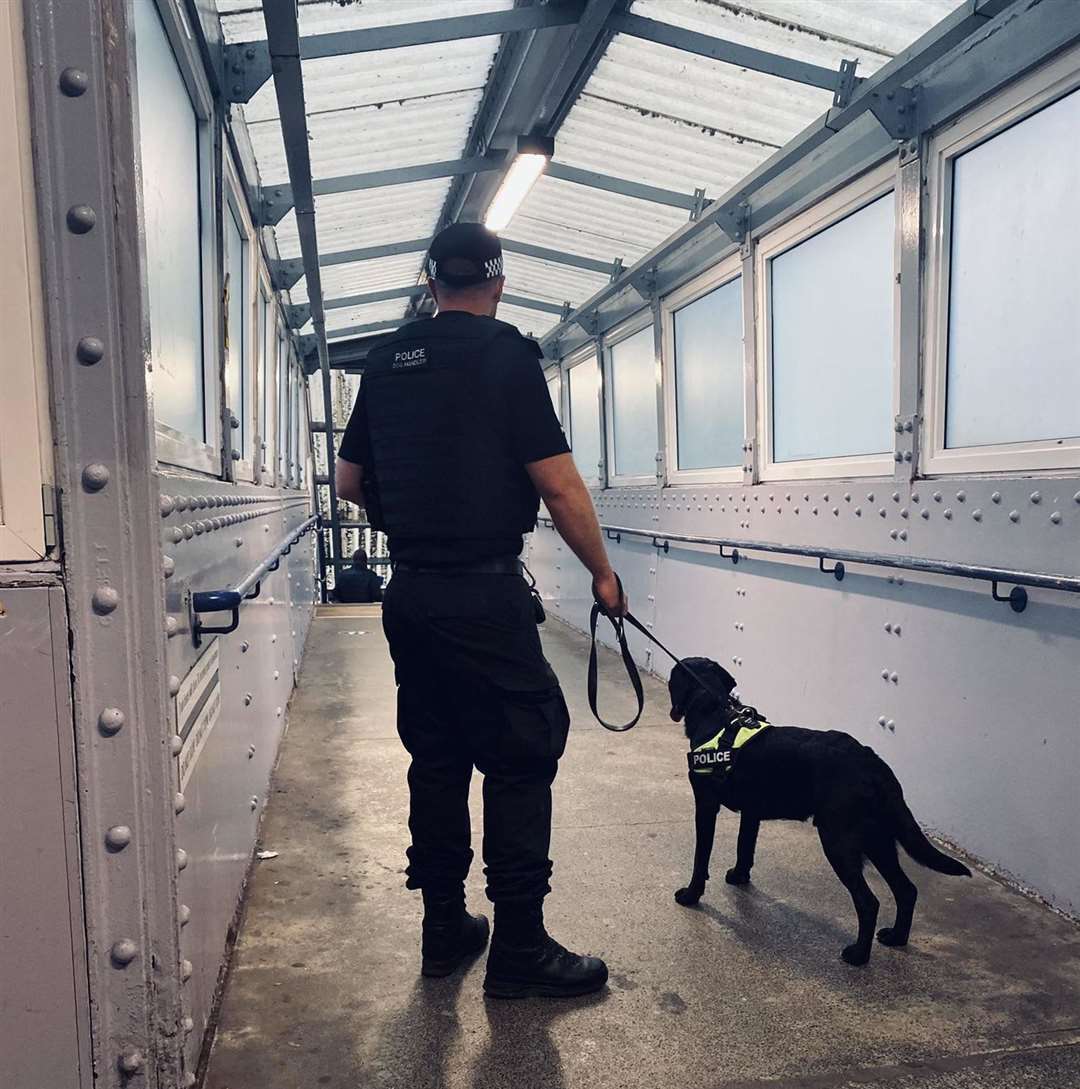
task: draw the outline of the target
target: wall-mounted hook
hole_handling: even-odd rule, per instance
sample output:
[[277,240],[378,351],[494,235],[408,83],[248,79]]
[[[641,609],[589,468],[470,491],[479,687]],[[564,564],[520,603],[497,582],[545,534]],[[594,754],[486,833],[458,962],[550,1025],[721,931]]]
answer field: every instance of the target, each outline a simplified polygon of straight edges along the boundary
[[725,545],[720,543],[719,548],[720,557],[725,558],[730,558],[733,564],[738,564],[740,557],[738,548],[733,548],[729,551],[725,551]]
[[1008,602],[1012,610],[1017,613],[1022,613],[1028,605],[1028,592],[1023,586],[1014,586],[1007,595],[1002,596],[998,592],[998,581],[992,581],[992,595],[994,600],[1000,602]]
[[621,543],[621,532],[614,532],[609,529],[605,530],[605,535],[608,540],[612,540],[617,543]]
[[670,546],[669,541],[665,540],[661,543],[657,537],[653,536],[652,539],[652,546],[658,550],[662,550],[664,553],[668,553]]

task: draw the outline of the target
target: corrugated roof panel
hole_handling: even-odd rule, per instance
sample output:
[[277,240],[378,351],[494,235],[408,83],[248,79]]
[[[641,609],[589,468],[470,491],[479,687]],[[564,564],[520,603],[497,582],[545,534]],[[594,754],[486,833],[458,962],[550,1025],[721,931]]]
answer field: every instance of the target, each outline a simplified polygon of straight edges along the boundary
[[609,262],[620,256],[628,266],[688,220],[688,212],[544,176],[540,178],[505,232],[520,240],[580,254]]
[[[423,254],[419,252],[374,259],[350,264],[325,266],[320,270],[324,301],[345,296],[377,291],[400,286],[410,286],[416,283],[420,272]],[[302,303],[308,301],[306,281],[301,279],[291,293],[293,303]]]
[[[484,37],[340,57],[322,58],[304,61],[302,67],[306,101],[309,117],[364,106],[375,106],[409,100],[428,100],[453,91],[482,89],[498,43],[498,37]],[[250,124],[279,117],[273,83],[269,80],[244,107],[244,115]]]
[[524,334],[539,337],[543,335],[559,321],[559,316],[540,311],[513,306],[504,303],[499,306],[497,314],[498,319],[514,325]]
[[[513,6],[513,0],[437,0],[365,0],[353,3],[343,3],[338,0],[300,0],[298,7],[300,34],[304,36],[388,25],[415,23],[438,18],[504,10]],[[224,35],[227,43],[262,40],[266,37],[262,6],[259,0],[217,0],[217,9],[221,16]]]
[[[349,308],[331,309],[326,311],[327,335],[332,336],[335,330],[341,330],[356,325],[361,325],[388,320],[403,319],[407,299],[401,298]],[[304,331],[311,331],[310,324]]]
[[[431,236],[451,181],[451,179],[434,180],[326,196],[316,198],[316,221],[320,253],[330,253],[348,249]],[[299,256],[300,250],[294,214],[289,213],[276,228],[276,236],[282,256],[288,258]]]
[[700,186],[713,198],[730,188],[775,150],[773,146],[733,138],[717,128],[706,128],[656,113],[643,114],[640,110],[584,95],[561,128],[556,144],[558,161],[591,170],[614,175],[690,195]]
[[[674,23],[680,20],[679,11],[688,6],[704,11],[715,28],[725,9],[746,13],[796,31],[805,31],[811,35],[822,34],[848,46],[847,57],[860,57],[860,74],[870,74],[881,65],[870,56],[870,50],[889,56],[899,53],[967,0],[830,0],[741,0],[719,4],[692,0],[636,0],[632,10],[645,16],[647,8],[664,14],[650,14],[651,17]],[[787,55],[800,56],[793,48]]]
[[585,300],[610,281],[608,276],[519,254],[505,252],[506,292],[558,304],[569,301],[575,305]]
[[[434,99],[407,101],[403,104],[393,103],[380,108],[366,107],[308,117],[309,143],[313,180],[459,158],[482,93],[477,90],[451,93]],[[276,119],[248,126],[264,184],[287,181],[288,171],[281,129]]]

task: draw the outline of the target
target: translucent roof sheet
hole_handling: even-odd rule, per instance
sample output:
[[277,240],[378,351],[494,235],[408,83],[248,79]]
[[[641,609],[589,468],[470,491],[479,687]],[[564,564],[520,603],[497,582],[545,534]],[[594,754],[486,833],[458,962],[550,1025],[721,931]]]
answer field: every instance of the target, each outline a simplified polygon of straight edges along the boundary
[[[620,33],[614,36],[556,135],[556,162],[689,195],[701,187],[711,199],[724,193],[831,105],[831,92],[723,63]],[[303,62],[313,176],[316,180],[462,157],[500,45],[498,35]],[[630,13],[832,69],[844,59],[858,59],[857,75],[868,76],[952,11],[964,0],[634,0]],[[611,262],[618,258],[629,266],[687,221],[688,211],[542,176],[504,233],[504,237]],[[434,231],[453,179],[439,179],[316,198],[316,217],[320,254],[426,237]],[[302,36],[505,10],[516,0],[298,0]],[[507,292],[555,304],[579,304],[608,282],[605,274],[507,253]],[[422,272],[422,253],[323,267],[324,299],[415,285]],[[242,109],[264,185],[288,181],[273,84],[268,82]],[[259,0],[216,0],[228,43],[266,38]],[[403,317],[407,298],[327,311],[329,330]],[[539,335],[557,323],[558,315],[503,304],[499,316]],[[285,258],[300,256],[295,220],[289,213],[274,230],[280,253]],[[307,300],[303,280],[293,290],[293,302]]]

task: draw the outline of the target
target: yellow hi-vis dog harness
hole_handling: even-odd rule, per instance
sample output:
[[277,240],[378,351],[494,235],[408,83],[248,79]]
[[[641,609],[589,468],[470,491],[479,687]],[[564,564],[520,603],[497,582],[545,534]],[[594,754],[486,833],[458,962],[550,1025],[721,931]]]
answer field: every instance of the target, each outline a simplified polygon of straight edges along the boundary
[[[697,774],[712,774],[715,770],[727,775],[733,768],[737,751],[771,725],[768,721],[759,718],[755,724],[747,726],[732,722],[711,739],[691,750],[688,754],[689,772]],[[734,737],[727,737],[736,726]]]

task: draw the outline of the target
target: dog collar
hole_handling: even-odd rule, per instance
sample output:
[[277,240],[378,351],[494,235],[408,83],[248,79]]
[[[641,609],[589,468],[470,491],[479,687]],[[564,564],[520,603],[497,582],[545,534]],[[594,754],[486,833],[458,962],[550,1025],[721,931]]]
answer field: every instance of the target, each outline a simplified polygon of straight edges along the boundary
[[725,775],[731,771],[734,766],[737,751],[771,725],[767,720],[760,719],[753,725],[737,725],[733,723],[726,726],[716,735],[701,745],[693,748],[688,754],[689,772],[699,774],[711,774],[718,770]]

